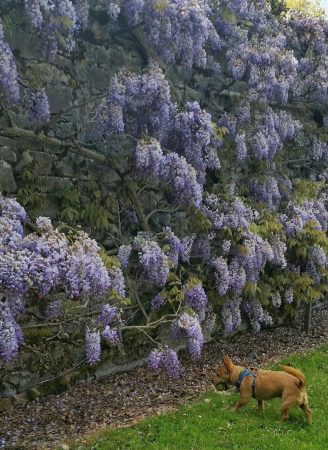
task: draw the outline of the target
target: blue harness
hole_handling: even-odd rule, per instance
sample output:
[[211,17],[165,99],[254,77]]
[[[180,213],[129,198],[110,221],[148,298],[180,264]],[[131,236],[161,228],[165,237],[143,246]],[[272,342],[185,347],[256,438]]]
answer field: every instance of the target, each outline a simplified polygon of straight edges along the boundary
[[244,369],[240,374],[238,379],[236,383],[237,390],[240,391],[240,388],[241,384],[246,376],[251,376],[253,377],[251,386],[252,388],[252,395],[255,399],[255,393],[256,381],[257,373],[247,369]]

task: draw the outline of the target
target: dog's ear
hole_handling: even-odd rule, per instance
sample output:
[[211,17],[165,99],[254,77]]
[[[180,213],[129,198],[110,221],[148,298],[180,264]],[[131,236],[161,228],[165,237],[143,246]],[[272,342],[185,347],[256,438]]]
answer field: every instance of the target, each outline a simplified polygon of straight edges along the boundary
[[223,362],[226,367],[229,373],[230,371],[231,373],[231,370],[233,366],[233,364],[231,358],[229,356],[225,356],[223,359]]

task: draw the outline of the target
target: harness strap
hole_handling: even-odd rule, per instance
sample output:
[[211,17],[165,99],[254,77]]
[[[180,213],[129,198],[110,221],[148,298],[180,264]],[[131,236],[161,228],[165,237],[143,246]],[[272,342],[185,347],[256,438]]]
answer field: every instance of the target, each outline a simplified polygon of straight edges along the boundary
[[251,386],[252,388],[252,395],[255,399],[255,395],[256,381],[257,373],[253,371],[247,370],[249,369],[244,369],[240,374],[238,379],[236,383],[237,390],[240,391],[240,387],[242,382],[246,376],[251,376],[253,377]]
[[253,398],[255,398],[255,394],[256,380],[257,374],[258,373],[254,372],[252,374],[253,377],[251,386],[252,388],[252,394]]

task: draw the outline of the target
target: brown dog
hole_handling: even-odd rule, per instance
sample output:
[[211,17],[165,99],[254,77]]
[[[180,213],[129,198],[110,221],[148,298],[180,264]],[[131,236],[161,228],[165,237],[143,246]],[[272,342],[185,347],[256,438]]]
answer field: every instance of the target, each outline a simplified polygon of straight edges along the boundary
[[295,406],[299,406],[304,412],[309,423],[312,423],[312,412],[309,407],[306,389],[306,379],[303,373],[297,369],[286,366],[281,366],[284,372],[280,371],[260,370],[256,373],[255,371],[248,371],[243,367],[234,365],[230,357],[226,356],[223,359],[223,364],[218,367],[212,383],[217,384],[222,382],[237,386],[240,391],[240,397],[239,402],[234,406],[234,411],[237,411],[250,400],[252,396],[258,400],[259,411],[264,412],[264,400],[269,400],[275,397],[281,397],[281,420],[284,421],[288,420],[288,410]]

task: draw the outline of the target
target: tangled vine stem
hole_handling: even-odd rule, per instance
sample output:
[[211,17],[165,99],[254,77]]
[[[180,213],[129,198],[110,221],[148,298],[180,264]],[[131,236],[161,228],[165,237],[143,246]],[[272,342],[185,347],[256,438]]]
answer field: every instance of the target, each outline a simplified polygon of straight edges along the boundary
[[72,152],[80,155],[92,160],[103,163],[108,163],[110,162],[106,156],[92,150],[83,147],[73,142],[63,141],[56,138],[49,137],[43,134],[36,134],[32,131],[24,129],[17,127],[8,128],[0,129],[0,135],[5,137],[12,138],[21,138],[39,142],[50,147],[63,148]]
[[126,187],[128,196],[135,209],[139,222],[141,226],[144,231],[150,231],[150,226],[149,226],[147,218],[144,213],[141,203],[139,199],[136,191],[134,187],[133,182],[130,178],[131,177],[126,176],[124,179],[125,187]]
[[[32,32],[40,37],[40,26],[50,37],[44,56],[56,67],[56,55],[67,60],[67,72],[75,104],[58,113],[52,111],[47,94],[49,83],[46,69],[35,79],[31,64],[46,63],[42,58],[27,58],[20,46],[11,49],[5,38],[11,30],[10,7],[4,7],[4,30],[0,22],[0,107],[5,124],[0,130],[1,135],[49,154],[54,151],[63,157],[72,154],[116,176],[103,183],[103,172],[91,181],[100,184],[94,211],[95,220],[86,220],[108,234],[108,254],[119,254],[117,259],[106,259],[95,244],[86,245],[84,232],[76,239],[63,233],[57,258],[57,244],[43,237],[48,218],[38,218],[37,229],[25,221],[26,215],[11,197],[0,201],[0,215],[13,243],[5,251],[3,278],[10,293],[0,309],[0,355],[7,363],[15,357],[22,342],[18,313],[17,292],[21,293],[22,303],[33,302],[26,315],[31,324],[24,328],[45,327],[51,331],[43,341],[68,340],[66,330],[79,327],[79,318],[86,329],[86,361],[93,365],[101,360],[101,338],[117,348],[121,342],[121,331],[137,330],[157,345],[156,328],[174,321],[185,337],[191,358],[199,357],[204,340],[203,332],[210,329],[215,319],[213,310],[218,296],[225,332],[230,333],[238,329],[244,315],[255,331],[298,308],[300,302],[312,302],[326,294],[328,255],[327,173],[328,143],[327,91],[321,81],[328,68],[327,21],[288,10],[283,17],[268,6],[252,0],[241,8],[225,0],[216,5],[200,0],[170,3],[170,8],[144,1],[128,4],[109,2],[109,9],[90,0],[76,1],[58,0],[44,11],[44,0],[25,1],[25,10]],[[101,96],[77,104],[85,77],[76,64],[89,47],[111,53],[116,39],[129,54],[109,75],[110,87],[105,95],[101,81],[94,86]],[[90,119],[94,126],[94,140],[85,143],[78,130],[81,125],[79,117],[67,117],[68,113],[104,97]],[[90,201],[74,190],[60,196],[62,205],[67,200],[67,220],[86,219],[78,210]],[[29,188],[21,197],[32,208],[35,203],[37,177],[27,165],[22,181],[31,180]],[[72,124],[72,135],[64,137],[50,132],[60,117]],[[134,308],[121,319],[118,299],[127,293],[132,295]],[[67,296],[87,301],[74,311],[61,307]],[[34,295],[49,301],[44,316],[34,310]],[[34,131],[17,128],[18,113],[25,116]],[[87,68],[102,77],[103,68],[89,60]],[[224,26],[227,8],[235,19],[232,25]],[[101,26],[112,21],[105,34],[95,28],[97,20]],[[168,356],[177,356],[163,348],[163,369]],[[160,188],[144,185],[147,179],[153,180]],[[14,206],[13,213],[2,206],[2,201]],[[24,234],[23,225],[36,232],[32,235]],[[103,204],[105,188],[112,198]],[[26,249],[31,250],[27,265],[24,259]],[[45,345],[38,353],[44,358],[47,349]],[[151,295],[152,312],[145,305]],[[122,225],[120,215],[122,210],[127,210]],[[49,293],[61,294],[54,302]],[[35,252],[33,239],[41,241]],[[135,65],[135,49],[140,55]],[[100,302],[108,301],[98,312]],[[36,352],[31,344],[26,350]]]
[[150,329],[154,329],[163,324],[170,323],[171,323],[176,319],[177,315],[175,314],[171,314],[162,317],[159,319],[153,322],[151,322],[145,325],[129,325],[122,328],[123,332],[125,330],[133,330]]
[[[162,317],[162,318],[147,325],[135,325],[127,326],[122,328],[122,331],[127,330],[136,330],[141,332],[146,335],[149,340],[154,343],[158,344],[158,342],[153,339],[145,330],[150,329],[154,329],[163,324],[171,323],[177,317],[174,315],[168,315]],[[60,378],[64,375],[66,375],[72,372],[77,369],[85,363],[87,359],[83,359],[74,365],[70,368],[61,372],[53,377],[43,380],[29,388],[23,390],[18,393],[23,395],[23,393],[47,383],[56,380]],[[43,324],[43,326],[52,325],[51,323],[49,324]]]
[[[61,325],[75,321],[85,317],[91,317],[100,314],[101,310],[99,309],[98,309],[86,314],[80,315],[75,316],[64,320],[53,322],[39,323],[22,326],[22,329],[45,328],[43,327],[60,327]],[[136,309],[139,307],[137,306],[128,306],[122,307],[121,305],[121,309]]]
[[86,360],[85,357],[84,359],[80,361],[74,365],[70,368],[61,372],[55,376],[41,381],[33,386],[20,391],[19,394],[22,394],[28,391],[29,391],[49,382],[54,381],[62,377],[63,376],[68,374],[72,372],[77,369],[84,364],[85,364]]

